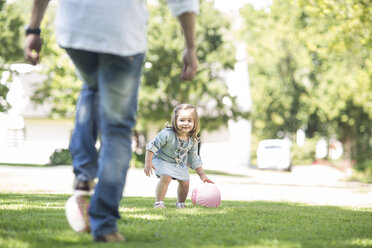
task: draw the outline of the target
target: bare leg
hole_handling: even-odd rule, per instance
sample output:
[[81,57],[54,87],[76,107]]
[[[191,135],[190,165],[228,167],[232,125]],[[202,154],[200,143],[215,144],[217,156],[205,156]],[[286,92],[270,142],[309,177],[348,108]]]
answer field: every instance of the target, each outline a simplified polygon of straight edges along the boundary
[[160,180],[157,185],[156,192],[156,201],[164,201],[165,196],[170,182],[171,182],[172,178],[169,176],[160,176]]
[[178,202],[180,203],[184,203],[186,200],[188,194],[189,188],[189,181],[184,181],[178,180],[179,183],[177,191],[178,198]]

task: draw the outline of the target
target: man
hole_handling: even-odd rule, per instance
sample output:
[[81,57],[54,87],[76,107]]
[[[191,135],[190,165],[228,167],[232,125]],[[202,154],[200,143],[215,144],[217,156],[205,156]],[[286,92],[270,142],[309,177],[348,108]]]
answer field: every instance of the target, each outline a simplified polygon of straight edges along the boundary
[[[89,213],[91,231],[94,241],[113,242],[122,242],[125,238],[117,231],[117,221],[120,217],[119,212],[119,204],[122,197],[128,167],[131,156],[131,131],[135,122],[139,84],[146,47],[146,38],[147,14],[143,0],[115,0],[111,1],[93,0],[61,0],[57,15],[56,27],[57,33],[57,41],[61,47],[65,49],[76,67],[79,78],[84,82],[77,105],[75,125],[71,140],[70,147],[76,179],[74,189],[80,203],[86,201],[90,192],[93,188],[93,180],[98,176],[98,182],[94,189],[94,193],[91,199]],[[195,44],[195,16],[199,9],[198,0],[169,0],[168,4],[174,16],[178,17],[185,39],[184,67],[181,71],[181,80],[190,80],[195,77],[197,69],[197,62]],[[35,65],[38,61],[42,43],[40,35],[40,25],[47,7],[49,0],[34,0],[30,25],[26,31],[26,38],[24,50],[26,60]],[[99,155],[95,147],[97,136],[101,133],[101,147]]]

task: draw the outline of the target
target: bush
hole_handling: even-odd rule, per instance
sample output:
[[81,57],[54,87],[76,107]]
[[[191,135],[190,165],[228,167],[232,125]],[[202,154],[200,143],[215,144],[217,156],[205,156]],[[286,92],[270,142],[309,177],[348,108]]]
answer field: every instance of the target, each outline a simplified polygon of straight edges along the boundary
[[371,167],[367,167],[363,170],[359,170],[358,168],[353,168],[352,173],[352,175],[347,179],[350,181],[357,181],[359,182],[372,184],[372,169]]
[[304,145],[300,147],[295,143],[292,144],[291,150],[292,164],[295,165],[303,165],[310,164],[314,162],[315,158],[316,145],[318,140],[317,138],[307,138],[305,141]]
[[144,168],[145,160],[145,154],[144,152],[142,153],[133,152],[132,154],[132,158],[130,162],[130,166],[132,167],[139,168]]
[[56,149],[50,157],[49,160],[49,164],[52,165],[71,165],[72,163],[72,159],[70,154],[69,149]]
[[[71,165],[72,163],[72,159],[70,154],[69,149],[56,149],[50,157],[49,160],[49,164],[52,165]],[[139,154],[138,154],[134,152],[132,155],[132,160],[131,158],[130,165],[133,167],[140,168],[144,168],[145,158],[145,153]]]
[[252,134],[251,139],[251,159],[250,164],[253,165],[257,165],[257,152],[256,154],[257,150],[258,144],[260,140],[256,135]]
[[372,159],[367,159],[362,162],[357,162],[355,166],[355,169],[359,171],[369,172],[368,171],[372,174]]

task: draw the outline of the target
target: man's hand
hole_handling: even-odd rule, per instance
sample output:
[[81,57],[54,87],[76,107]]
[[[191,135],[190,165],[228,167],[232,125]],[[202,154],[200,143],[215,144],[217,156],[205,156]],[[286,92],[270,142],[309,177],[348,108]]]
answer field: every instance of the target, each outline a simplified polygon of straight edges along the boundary
[[36,65],[39,61],[39,55],[41,50],[42,44],[42,40],[40,36],[35,34],[28,34],[26,38],[24,48],[24,56],[26,61],[31,63],[32,65]]
[[[31,63],[32,65],[36,65],[39,61],[39,55],[41,50],[42,44],[42,40],[40,36],[40,35],[31,33],[26,36],[26,38],[24,46],[24,56],[26,61]],[[49,2],[49,0],[34,0],[33,3],[32,11],[31,15],[31,19],[29,27],[33,29],[40,28],[40,25]]]
[[190,80],[194,79],[196,74],[198,65],[197,66],[197,61],[195,41],[195,13],[187,12],[182,14],[178,18],[182,28],[185,41],[185,46],[186,48],[184,53],[183,58],[184,67],[181,73],[181,80]]
[[184,54],[183,59],[184,67],[181,73],[181,79],[186,81],[187,80],[191,80],[195,78],[198,66],[197,62],[196,49],[194,48],[190,48],[192,49],[186,49]]

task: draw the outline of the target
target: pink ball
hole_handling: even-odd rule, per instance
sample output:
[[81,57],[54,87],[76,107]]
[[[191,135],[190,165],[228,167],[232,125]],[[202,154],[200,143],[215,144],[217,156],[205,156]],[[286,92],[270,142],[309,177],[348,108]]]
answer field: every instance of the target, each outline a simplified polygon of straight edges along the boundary
[[216,208],[220,205],[221,201],[221,197],[219,189],[213,184],[207,183],[203,183],[194,189],[192,193],[191,199],[193,204],[196,205],[200,205],[205,207]]

